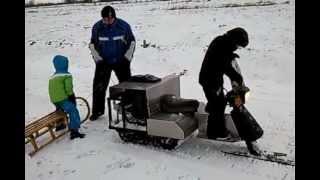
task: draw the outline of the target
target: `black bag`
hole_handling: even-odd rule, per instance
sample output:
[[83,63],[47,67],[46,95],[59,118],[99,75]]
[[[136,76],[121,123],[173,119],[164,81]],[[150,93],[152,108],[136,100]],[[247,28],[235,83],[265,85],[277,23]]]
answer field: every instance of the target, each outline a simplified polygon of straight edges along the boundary
[[150,74],[145,74],[147,75],[137,75],[131,76],[131,78],[127,81],[134,82],[156,82],[161,81],[161,78],[159,78],[155,76]]
[[263,129],[261,127],[255,119],[249,112],[245,107],[243,104],[240,108],[235,108],[231,111],[231,115],[238,132],[241,139],[247,141],[254,141],[262,137],[263,133]]

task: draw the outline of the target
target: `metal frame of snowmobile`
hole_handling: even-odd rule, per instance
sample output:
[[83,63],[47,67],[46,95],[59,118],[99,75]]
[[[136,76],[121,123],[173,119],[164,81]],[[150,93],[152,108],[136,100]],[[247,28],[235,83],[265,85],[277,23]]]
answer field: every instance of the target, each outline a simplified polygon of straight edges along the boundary
[[[174,149],[179,144],[187,139],[198,129],[199,132],[197,137],[208,139],[206,136],[206,126],[208,117],[208,113],[205,110],[205,104],[201,102],[200,103],[196,112],[191,116],[181,114],[161,112],[153,109],[161,109],[159,105],[156,102],[156,108],[152,107],[154,105],[155,99],[159,100],[162,95],[169,94],[175,94],[180,98],[180,81],[179,79],[180,75],[170,75],[163,78],[164,83],[156,83],[152,85],[145,85],[149,83],[124,82],[109,88],[110,96],[107,100],[108,105],[109,125],[109,129],[113,129],[117,131],[121,139],[126,142],[145,144],[151,144],[154,146],[159,146],[165,149]],[[140,120],[144,122],[137,125],[141,127],[145,129],[132,129],[127,126],[133,123],[126,117],[127,109],[125,103],[122,103],[123,99],[122,95],[125,94],[126,90],[133,92],[130,96],[135,96],[140,93],[141,94],[140,90],[145,98],[138,105],[144,104],[144,116]],[[226,127],[235,141],[223,140],[225,142],[235,142],[242,141],[240,137],[231,114],[225,114],[225,121]],[[295,164],[289,160],[279,159],[278,156],[274,157],[268,153],[268,157],[260,157],[249,156],[256,159],[266,160],[284,164]],[[117,116],[118,126],[114,126],[114,122],[112,113],[114,109],[113,107],[116,101],[120,102],[118,104],[121,110],[121,120]],[[170,82],[165,82],[165,81],[173,80]],[[163,86],[168,86],[165,88],[161,87]],[[232,105],[231,101],[228,105]],[[119,114],[118,109],[116,113]],[[235,155],[238,153],[232,153]]]
[[[128,123],[128,119],[126,115],[126,110],[125,105],[120,103],[121,113],[122,117],[124,117],[125,118],[121,118],[122,122],[122,127],[116,126],[113,125],[112,110],[112,101],[121,101],[120,97],[122,96],[118,96],[116,97],[112,97],[114,98],[108,97],[107,100],[108,105],[109,109],[108,107],[109,125],[109,129],[114,129],[118,131],[119,130],[130,130],[138,132],[146,132],[146,130],[130,129],[127,126],[129,122]],[[145,118],[141,120],[144,120],[147,124],[146,118]],[[117,116],[117,120],[119,120],[118,118]]]
[[[128,125],[131,124],[128,120],[127,116],[126,115],[126,109],[124,104],[121,104],[120,109],[121,107],[121,113],[122,117],[118,123],[122,122],[122,126],[114,126],[113,124],[112,111],[112,101],[119,101],[121,96],[111,98],[107,98],[108,107],[109,123],[109,129],[113,129],[117,131],[119,135],[119,136],[124,142],[128,142],[141,144],[148,145],[146,144],[151,144],[156,147],[161,147],[165,149],[169,149],[170,150],[174,148],[178,145],[178,139],[168,138],[164,137],[154,136],[148,134],[147,129],[143,130],[135,129],[128,128]],[[140,119],[144,121],[145,121],[145,128],[147,125],[147,118],[143,118],[145,119]],[[117,116],[117,120],[119,120],[118,118]]]
[[[109,121],[109,129],[113,129],[117,131],[121,139],[127,142],[129,138],[123,138],[126,133],[131,135],[135,133],[140,137],[149,138],[149,137],[160,138],[166,138],[168,140],[173,139],[176,141],[186,139],[198,129],[200,134],[206,133],[206,122],[208,114],[204,110],[205,104],[201,102],[196,113],[192,116],[188,116],[183,114],[169,113],[161,112],[160,103],[160,96],[167,94],[173,94],[180,98],[180,75],[171,74],[163,78],[162,82],[152,84],[132,82],[124,82],[114,86],[110,87],[110,97],[107,97]],[[142,94],[143,98],[146,98],[141,102],[146,104],[144,107],[144,116],[140,120],[144,122],[142,130],[134,128],[127,128],[130,123],[126,115],[127,113],[126,105],[121,101],[125,101],[124,98],[126,91],[131,91],[132,95]],[[238,134],[230,115],[226,115],[226,126],[233,136],[238,141]],[[120,105],[121,112],[121,119],[119,119],[118,108],[117,113],[117,117],[116,121],[118,121],[117,126],[114,125],[113,113],[112,112],[114,104]],[[204,136],[197,136],[200,138],[207,138]]]
[[[109,91],[111,96],[107,98],[109,119],[109,129],[113,129],[117,131],[121,139],[125,141],[136,142],[146,144],[150,143],[156,146],[160,146],[166,149],[172,149],[178,145],[178,141],[185,139],[197,129],[197,124],[196,119],[173,113],[169,113],[161,112],[160,103],[160,96],[167,94],[172,94],[180,98],[180,75],[171,74],[163,78],[160,82],[152,83],[126,82],[110,87]],[[142,98],[142,118],[137,119],[145,123],[130,123],[126,115],[128,111],[125,104],[123,103],[126,92],[131,93],[130,95],[133,96],[140,95],[140,101]],[[112,112],[114,104],[117,104],[119,101],[121,118],[119,124],[115,127]],[[138,124],[140,129],[130,128],[127,125]],[[118,119],[119,108],[117,111],[117,121]],[[131,136],[137,137],[135,139]],[[131,106],[137,106],[137,104]]]

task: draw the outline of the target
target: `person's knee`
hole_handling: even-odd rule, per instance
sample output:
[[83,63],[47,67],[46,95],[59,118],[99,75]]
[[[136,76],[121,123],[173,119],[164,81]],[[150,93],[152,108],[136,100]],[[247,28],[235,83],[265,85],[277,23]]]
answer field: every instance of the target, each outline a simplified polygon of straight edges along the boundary
[[73,106],[70,110],[70,114],[75,114],[79,113],[78,108],[77,110],[76,106]]
[[75,111],[76,109],[76,105],[69,101],[65,102],[65,103],[63,107],[64,111],[68,112],[66,113],[71,113]]

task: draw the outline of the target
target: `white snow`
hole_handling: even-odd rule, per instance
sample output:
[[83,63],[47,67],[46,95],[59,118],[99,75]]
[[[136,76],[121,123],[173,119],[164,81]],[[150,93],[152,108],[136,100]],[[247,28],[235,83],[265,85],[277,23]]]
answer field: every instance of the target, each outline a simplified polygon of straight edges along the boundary
[[[181,77],[181,95],[185,98],[194,98],[202,101],[206,101],[201,88],[197,81],[200,68],[206,49],[213,38],[234,27],[240,26],[248,30],[250,41],[248,47],[237,52],[240,56],[239,62],[246,84],[251,90],[251,97],[247,103],[247,107],[264,129],[264,136],[258,141],[262,149],[288,153],[288,159],[295,159],[295,1],[268,1],[279,3],[271,6],[256,6],[225,8],[216,8],[229,3],[236,3],[240,4],[258,2],[253,0],[212,1],[187,2],[173,1],[134,3],[113,3],[119,17],[127,21],[131,26],[137,41],[137,46],[132,65],[132,74],[152,74],[160,77],[188,69],[187,73]],[[173,152],[153,147],[123,143],[115,131],[108,129],[106,116],[100,120],[83,124],[81,131],[87,134],[86,139],[69,140],[69,136],[64,136],[40,151],[32,159],[27,154],[33,149],[29,143],[25,147],[25,175],[27,180],[60,180],[151,179],[167,180],[246,179],[295,179],[295,167],[285,166],[263,161],[224,155],[221,150],[237,149],[242,150],[246,149],[243,142],[231,144],[204,140],[192,137]],[[88,49],[88,42],[90,38],[92,25],[100,18],[100,11],[106,3],[98,4],[78,4],[28,8],[25,9],[25,124],[53,111],[55,107],[49,102],[48,91],[48,80],[53,71],[52,59],[55,54],[67,55],[70,61],[69,69],[73,76],[76,95],[86,98],[91,104],[93,75],[95,66]],[[155,47],[142,48],[143,39]],[[118,83],[116,77],[112,75],[111,85]],[[171,8],[182,8],[192,7],[188,9],[167,10]],[[228,78],[225,83],[229,85]]]

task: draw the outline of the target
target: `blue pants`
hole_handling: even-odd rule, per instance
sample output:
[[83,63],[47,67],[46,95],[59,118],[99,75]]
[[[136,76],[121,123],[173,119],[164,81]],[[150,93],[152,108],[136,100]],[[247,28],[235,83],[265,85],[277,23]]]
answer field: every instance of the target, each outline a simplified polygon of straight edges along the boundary
[[57,108],[60,108],[69,115],[69,129],[74,129],[76,130],[80,128],[80,117],[79,112],[75,104],[68,100],[65,100],[55,104]]

